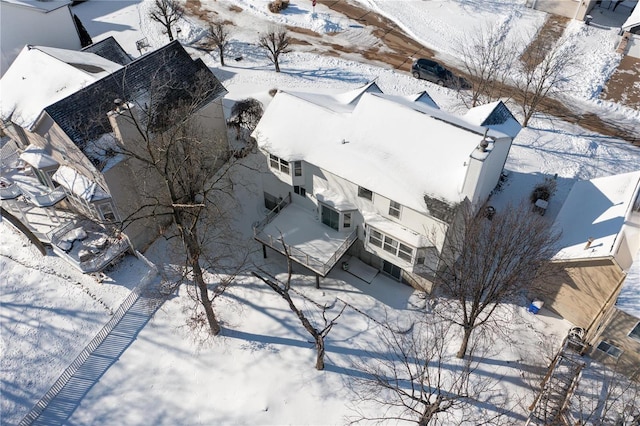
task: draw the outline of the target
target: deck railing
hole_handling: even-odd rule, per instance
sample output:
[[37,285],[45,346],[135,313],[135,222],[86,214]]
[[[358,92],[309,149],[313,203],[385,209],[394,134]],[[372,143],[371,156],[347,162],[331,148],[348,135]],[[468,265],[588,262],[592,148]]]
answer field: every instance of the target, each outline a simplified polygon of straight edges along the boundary
[[283,199],[271,210],[269,212],[265,218],[257,223],[253,225],[254,233],[254,237],[256,234],[256,230],[261,230],[276,217],[281,210],[291,203],[291,195],[290,193]]
[[353,231],[327,261],[323,261],[292,246],[284,244],[280,238],[268,234],[261,230],[254,228],[254,238],[260,242],[267,245],[277,251],[283,254],[288,253],[291,259],[319,274],[324,277],[326,276],[357,238],[357,229]]

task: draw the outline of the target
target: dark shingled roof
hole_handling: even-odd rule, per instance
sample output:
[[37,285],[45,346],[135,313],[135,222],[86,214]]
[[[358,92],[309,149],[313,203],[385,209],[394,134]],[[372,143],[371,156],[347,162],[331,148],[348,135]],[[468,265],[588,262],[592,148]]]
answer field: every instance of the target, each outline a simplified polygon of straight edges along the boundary
[[112,36],[111,36],[101,41],[94,43],[82,49],[85,52],[93,53],[106,59],[121,65],[126,65],[133,61],[131,58],[117,42]]
[[505,104],[500,100],[497,105],[481,124],[482,126],[497,125],[502,124],[511,119],[515,120],[517,123],[517,119],[513,115]]
[[157,126],[162,126],[162,117],[171,117],[169,107],[183,101],[195,101],[194,92],[198,94],[198,109],[225,94],[226,90],[219,81],[211,72],[201,59],[193,60],[177,40],[167,45],[136,59],[110,75],[45,108],[45,110],[80,149],[84,149],[86,142],[97,139],[103,134],[112,131],[107,115],[114,107],[114,101],[118,99],[125,101],[138,101],[140,105],[153,108],[157,113]]

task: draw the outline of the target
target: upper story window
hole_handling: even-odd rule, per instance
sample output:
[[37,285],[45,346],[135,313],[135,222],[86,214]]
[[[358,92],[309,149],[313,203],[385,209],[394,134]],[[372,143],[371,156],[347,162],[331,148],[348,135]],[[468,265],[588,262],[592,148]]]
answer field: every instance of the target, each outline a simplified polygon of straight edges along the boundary
[[351,228],[351,213],[343,213],[343,228]]
[[398,218],[400,218],[401,206],[400,204],[394,201],[390,201],[389,211],[389,215]]
[[278,157],[272,154],[269,154],[269,159],[270,167],[274,169],[278,170],[286,174],[290,174],[290,167],[289,162]]
[[359,186],[358,189],[358,196],[362,198],[365,198],[371,201],[373,197],[373,192],[363,187]]
[[301,176],[302,176],[302,162],[300,161],[296,161],[293,163],[294,167],[294,176],[298,177]]
[[629,334],[629,338],[630,337],[639,341],[640,341],[640,322],[638,322]]

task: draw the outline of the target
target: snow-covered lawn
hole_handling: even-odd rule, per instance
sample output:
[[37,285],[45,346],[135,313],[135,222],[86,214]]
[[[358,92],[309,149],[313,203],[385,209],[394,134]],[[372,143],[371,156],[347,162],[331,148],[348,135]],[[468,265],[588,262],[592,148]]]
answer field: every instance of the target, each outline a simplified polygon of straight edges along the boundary
[[[161,308],[114,365],[93,385],[69,420],[70,424],[86,425],[141,424],[341,424],[352,414],[353,397],[348,385],[357,372],[353,361],[370,359],[370,349],[376,347],[378,323],[348,307],[327,340],[327,369],[321,373],[313,369],[315,354],[309,337],[283,300],[248,273],[215,305],[224,325],[223,336],[203,342],[186,325],[194,306],[184,287]],[[107,320],[148,269],[142,261],[128,257],[114,269],[102,284],[77,272],[57,257],[42,258],[5,224],[0,224],[0,337],[1,423],[16,425]],[[372,37],[364,29],[359,36],[346,18],[333,16],[322,6],[316,8],[321,24],[309,17],[310,2],[298,2],[290,12],[276,18],[264,12],[266,1],[237,1],[246,10],[239,14],[229,11],[230,1],[202,2],[205,6],[234,19],[231,59],[241,54],[243,59],[220,69],[214,54],[202,57],[229,91],[226,103],[252,95],[266,103],[270,88],[334,91],[353,88],[374,79],[386,93],[408,94],[426,90],[442,108],[459,111],[460,105],[453,92],[413,78],[407,74],[344,59],[297,51],[285,56],[278,75],[254,45],[258,30],[266,27],[272,19],[317,30],[334,31],[343,28],[356,43]],[[546,176],[558,175],[558,193],[552,198],[547,219],[553,220],[574,181],[640,169],[640,150],[622,141],[589,133],[580,127],[550,118],[536,118],[515,140],[506,167],[511,172],[503,188],[491,202],[498,208],[528,195],[531,188]],[[530,403],[533,396],[521,370],[549,361],[543,355],[559,343],[569,325],[543,310],[537,317],[527,313],[523,304],[502,307],[501,314],[510,325],[503,336],[496,336],[491,358],[481,365],[480,374],[500,380],[495,391]],[[513,28],[534,28],[542,22],[540,13],[519,7],[517,1],[491,2],[480,14],[472,1],[394,2],[362,1],[399,21],[418,38],[450,55],[455,33],[470,10],[481,24],[509,23]],[[338,296],[374,318],[390,317],[404,319],[424,303],[410,288],[379,275],[370,285],[337,268],[322,283],[322,290],[313,289],[314,277],[298,267],[294,286],[319,303],[333,302]],[[96,41],[111,34],[136,57],[135,41],[146,37],[153,47],[166,42],[160,30],[145,19],[148,3],[89,1],[73,8]],[[260,177],[237,173],[245,182],[238,190],[239,209],[238,232],[250,238],[250,224],[262,218]],[[634,124],[640,122],[637,112],[593,100],[590,94],[599,89],[601,73],[584,78],[578,94],[585,109],[614,115]],[[287,269],[283,258],[271,250],[266,261],[258,253],[253,260],[279,276]],[[171,250],[161,241],[145,254],[154,262],[170,262]],[[192,42],[203,35],[193,20],[182,23],[181,41]],[[589,43],[577,38],[608,64],[609,40]],[[427,16],[439,20],[440,31],[418,32]],[[519,423],[527,412],[523,404],[514,406],[510,419]],[[594,30],[578,30],[589,37]],[[193,48],[192,55],[204,55]],[[307,303],[309,313],[316,308]]]

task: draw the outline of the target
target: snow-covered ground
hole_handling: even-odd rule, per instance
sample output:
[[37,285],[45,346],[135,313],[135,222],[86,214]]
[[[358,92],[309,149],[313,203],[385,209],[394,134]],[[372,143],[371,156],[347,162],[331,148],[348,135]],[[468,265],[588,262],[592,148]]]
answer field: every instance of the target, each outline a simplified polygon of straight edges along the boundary
[[[320,373],[313,368],[315,354],[309,337],[282,300],[258,280],[247,274],[215,306],[224,324],[223,336],[201,343],[185,325],[192,314],[193,303],[184,286],[165,303],[119,359],[99,378],[73,413],[68,423],[81,425],[144,424],[342,424],[353,414],[354,397],[349,388],[358,361],[375,362],[370,351],[378,345],[378,323],[348,307],[327,340],[327,369]],[[5,224],[0,224],[0,336],[1,424],[17,424],[108,319],[147,270],[145,263],[129,257],[109,273],[103,284],[80,274],[54,256],[42,258]],[[453,92],[395,71],[349,60],[297,50],[283,57],[281,73],[275,73],[263,53],[256,48],[257,32],[275,21],[326,32],[342,32],[354,43],[370,43],[369,32],[318,4],[315,17],[310,16],[311,2],[293,1],[289,11],[277,16],[267,13],[265,0],[201,2],[224,19],[234,20],[229,58],[242,57],[241,61],[228,60],[229,66],[219,67],[216,57],[191,48],[190,53],[201,56],[228,89],[227,104],[251,95],[267,103],[270,88],[333,91],[354,88],[374,79],[385,92],[405,94],[426,90],[442,108],[459,111],[460,105]],[[506,167],[512,173],[492,202],[497,207],[528,195],[532,187],[546,176],[558,175],[558,192],[553,196],[546,219],[553,220],[574,181],[640,169],[640,150],[614,138],[597,135],[556,118],[535,118],[515,140]],[[558,344],[569,325],[545,311],[536,317],[527,313],[524,306],[503,306],[501,313],[511,337],[496,336],[492,357],[480,366],[480,375],[496,379],[495,396],[513,395],[510,421],[520,423],[533,396],[523,372],[535,364],[546,365],[546,355]],[[485,2],[443,1],[390,2],[379,0],[361,1],[399,22],[414,36],[446,54],[452,54],[457,32],[472,14],[478,24],[506,24],[530,32],[543,23],[542,13],[523,8],[520,1]],[[343,299],[375,318],[407,318],[424,303],[409,288],[379,275],[370,285],[337,268],[316,291],[313,277],[296,270],[295,287],[320,303]],[[95,41],[112,34],[131,55],[138,56],[135,41],[145,38],[155,48],[167,41],[158,27],[145,19],[149,3],[90,0],[73,8]],[[593,54],[583,58],[583,70],[590,70],[595,60],[603,60],[595,72],[585,74],[575,94],[586,110],[603,111],[640,126],[639,113],[594,100],[594,94],[602,84],[602,74],[612,63],[609,31],[570,27],[581,35],[574,40],[577,49],[581,44]],[[262,217],[259,176],[237,172],[246,184],[238,187],[238,233],[250,239],[250,224]],[[187,44],[197,41],[204,33],[192,17],[181,24],[180,40]],[[171,263],[172,248],[160,241],[145,254],[156,263]],[[265,262],[259,253],[252,259],[277,275],[287,270],[284,260],[273,252]],[[245,8],[241,14],[228,9],[233,3]],[[306,302],[307,311],[314,312],[314,306]],[[253,155],[243,161],[257,161]]]

